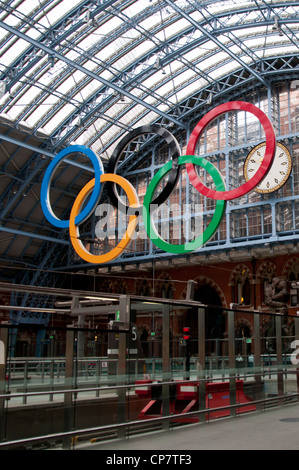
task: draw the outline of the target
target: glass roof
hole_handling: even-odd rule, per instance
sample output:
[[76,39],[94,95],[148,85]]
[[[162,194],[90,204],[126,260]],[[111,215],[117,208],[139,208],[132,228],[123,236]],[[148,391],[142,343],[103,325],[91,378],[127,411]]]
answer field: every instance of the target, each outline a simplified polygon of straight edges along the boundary
[[[272,97],[282,81],[287,88],[298,79],[299,61],[299,0],[73,0],[0,0],[0,124],[1,150],[0,220],[1,258],[5,264],[18,265],[29,261],[36,268],[52,267],[69,244],[69,236],[47,224],[39,199],[41,179],[52,157],[68,145],[79,144],[92,148],[106,165],[119,140],[130,130],[145,124],[160,124],[176,135],[183,150],[186,138],[203,115],[218,104],[235,99],[250,99],[267,113],[271,113]],[[62,217],[69,212],[74,198],[94,170],[90,161],[81,154],[74,154],[67,172],[68,161],[60,165],[54,195],[55,209]],[[134,151],[135,141],[125,153],[117,169],[126,175],[135,173],[142,180],[145,167],[150,167],[150,162],[142,153]],[[140,138],[147,151],[155,139]],[[152,172],[161,161],[153,159]],[[296,100],[291,91],[285,99]],[[275,106],[283,106],[281,102],[275,102]],[[253,125],[250,132],[256,133]]]
[[120,136],[128,130],[146,123],[161,122],[165,125],[185,126],[183,113],[178,111],[178,106],[204,87],[212,92],[213,98],[217,92],[216,82],[241,68],[254,78],[263,82],[264,78],[258,66],[263,59],[271,57],[286,57],[292,54],[298,55],[299,3],[295,1],[237,0],[158,0],[91,0],[87,1],[21,0],[0,1],[0,79],[3,86],[0,101],[0,117],[14,126],[51,139],[57,149],[75,143],[89,146],[104,159],[108,159]]

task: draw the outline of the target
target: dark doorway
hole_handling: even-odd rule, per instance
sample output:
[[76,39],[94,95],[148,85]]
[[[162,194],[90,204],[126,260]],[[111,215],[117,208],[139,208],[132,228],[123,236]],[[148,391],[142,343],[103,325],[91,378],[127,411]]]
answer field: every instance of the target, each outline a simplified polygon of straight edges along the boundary
[[222,309],[222,303],[218,293],[212,286],[208,285],[202,285],[196,290],[194,298],[197,301],[207,305],[208,306],[205,313],[205,321],[206,337],[207,339],[218,338],[222,337],[225,330],[225,326],[223,314]]
[[[219,295],[213,287],[207,284],[201,286],[195,291],[194,300],[207,305],[205,312],[205,326],[206,348],[207,354],[213,354],[220,355],[220,344],[218,340],[222,339],[224,337],[225,329],[225,318],[223,314],[222,303]],[[198,325],[198,319],[196,314],[194,314],[191,323],[192,331],[197,331]]]

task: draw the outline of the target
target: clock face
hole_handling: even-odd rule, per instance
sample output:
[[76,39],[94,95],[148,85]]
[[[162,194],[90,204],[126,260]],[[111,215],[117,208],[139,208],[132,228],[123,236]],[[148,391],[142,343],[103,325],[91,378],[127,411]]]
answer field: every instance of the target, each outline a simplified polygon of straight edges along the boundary
[[[290,175],[292,167],[292,161],[291,156],[288,150],[284,145],[277,143],[276,146],[276,150],[273,162],[270,170],[262,181],[254,190],[259,193],[270,193],[276,191],[284,185]],[[246,159],[244,167],[244,176],[247,182],[256,172],[260,166],[265,154],[266,143],[262,143],[255,147],[249,154]]]

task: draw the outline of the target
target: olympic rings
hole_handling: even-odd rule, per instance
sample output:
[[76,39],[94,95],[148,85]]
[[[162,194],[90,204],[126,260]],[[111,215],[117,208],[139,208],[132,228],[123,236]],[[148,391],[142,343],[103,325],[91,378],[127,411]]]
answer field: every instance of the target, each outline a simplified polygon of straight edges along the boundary
[[[180,148],[178,143],[174,136],[166,129],[159,125],[144,125],[133,130],[118,143],[109,160],[107,169],[107,173],[115,173],[116,167],[122,152],[131,141],[143,134],[154,133],[162,137],[169,146],[172,159],[172,166],[168,181],[165,187],[152,203],[154,205],[160,205],[164,203],[170,195],[177,183],[180,173],[180,168],[178,164],[178,160],[180,155]],[[108,183],[106,187],[110,198],[113,205],[122,211],[126,213],[128,209],[122,202],[117,193],[114,184]],[[142,206],[134,211],[138,213],[142,212]]]
[[[225,212],[226,202],[222,200],[216,200],[216,208],[212,220],[204,232],[194,240],[180,245],[174,245],[163,240],[158,233],[155,227],[152,225],[150,209],[151,201],[152,197],[157,186],[161,180],[171,169],[171,161],[169,161],[155,174],[148,187],[143,204],[143,217],[146,231],[149,237],[154,243],[156,246],[165,251],[177,254],[187,253],[196,250],[202,246],[213,236],[219,225]],[[225,190],[225,185],[221,175],[217,168],[210,162],[205,159],[206,158],[186,155],[180,157],[178,163],[180,165],[191,163],[202,167],[211,175],[216,187],[216,189],[221,191]]]
[[203,195],[212,199],[218,199],[229,200],[243,196],[255,188],[264,178],[270,169],[275,155],[276,145],[276,140],[274,131],[271,123],[266,115],[258,108],[250,103],[238,101],[234,101],[223,104],[213,109],[204,116],[198,123],[191,135],[188,143],[186,153],[190,155],[194,155],[195,149],[200,136],[209,123],[223,113],[234,110],[241,110],[250,112],[258,118],[263,126],[266,138],[266,147],[264,157],[260,167],[251,179],[239,187],[232,190],[220,192],[216,190],[208,189],[198,178],[194,165],[190,163],[186,165],[190,181],[195,188]]
[[[69,229],[71,242],[75,250],[80,257],[86,261],[92,263],[105,263],[118,257],[128,245],[131,241],[137,224],[137,215],[131,215],[129,220],[128,227],[123,238],[121,240],[109,253],[100,255],[94,255],[87,251],[79,238],[78,227],[75,222],[75,220],[84,202],[94,188],[95,182],[95,178],[94,178],[84,186],[76,198],[71,211]],[[115,174],[103,174],[101,177],[101,183],[111,181],[122,186],[122,187],[126,193],[129,200],[130,207],[138,207],[139,202],[138,197],[134,188],[127,180],[120,176]]]
[[[59,228],[69,228],[70,237],[73,248],[81,258],[88,262],[96,264],[106,263],[118,257],[130,243],[137,225],[139,215],[143,214],[143,221],[147,235],[158,248],[171,253],[180,254],[191,252],[199,248],[209,241],[219,226],[226,208],[226,201],[243,196],[260,184],[270,169],[275,155],[276,145],[274,130],[267,116],[259,109],[252,104],[239,101],[233,101],[219,106],[210,111],[200,120],[192,133],[187,146],[186,155],[180,156],[179,146],[173,135],[164,128],[158,125],[150,125],[142,126],[134,130],[118,143],[108,163],[108,172],[104,174],[101,159],[95,155],[93,151],[84,146],[77,145],[68,147],[57,154],[50,164],[45,173],[41,187],[41,206],[46,217],[51,224]],[[266,142],[265,154],[260,167],[251,179],[236,189],[226,190],[221,174],[215,166],[205,158],[194,155],[197,143],[204,129],[216,118],[222,114],[235,110],[248,111],[258,118],[265,132]],[[166,201],[177,184],[180,173],[180,167],[185,164],[188,173],[190,182],[203,196],[216,200],[216,206],[212,219],[204,232],[192,241],[177,245],[166,242],[158,233],[152,221],[152,210]],[[171,159],[157,172],[148,186],[144,199],[143,205],[139,204],[138,196],[132,185],[124,178],[115,174],[116,167],[122,153],[128,144],[138,136],[149,133],[155,133],[162,137],[170,147]],[[108,195],[114,206],[130,216],[127,229],[124,236],[109,253],[98,255],[90,253],[84,246],[79,235],[79,225],[89,217],[100,199],[102,183],[106,183]],[[69,220],[62,220],[56,217],[52,209],[49,196],[50,186],[56,169],[65,156],[75,152],[84,153],[91,161],[95,172],[95,177],[85,185],[76,198],[72,208]],[[196,169],[198,165],[207,171],[213,179],[216,189],[209,189],[199,180]],[[116,184],[120,185],[126,194],[130,205],[123,204],[115,188]],[[168,174],[168,180],[162,192],[152,201],[156,189],[159,183]]]
[[100,180],[103,170],[101,159],[97,157],[93,151],[87,147],[78,145],[74,145],[60,151],[51,162],[46,171],[41,186],[41,205],[45,216],[51,224],[59,228],[67,228],[69,225],[69,220],[61,220],[56,217],[52,209],[49,196],[50,186],[55,170],[61,161],[69,154],[78,152],[86,155],[91,161],[94,167],[96,177],[95,180],[94,191],[89,201],[86,206],[76,219],[76,224],[80,224],[89,217],[99,200],[101,193],[101,187]]

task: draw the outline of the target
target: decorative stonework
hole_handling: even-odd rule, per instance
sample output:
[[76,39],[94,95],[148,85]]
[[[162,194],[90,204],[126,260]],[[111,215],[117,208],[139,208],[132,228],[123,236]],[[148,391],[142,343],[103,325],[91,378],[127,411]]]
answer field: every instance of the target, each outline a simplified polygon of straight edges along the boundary
[[148,279],[144,278],[145,279],[137,279],[136,282],[135,287],[135,291],[136,295],[145,296],[150,296],[152,291],[152,284]]
[[266,281],[270,282],[275,276],[276,278],[276,265],[271,261],[266,260],[266,261],[262,263],[260,267],[258,268],[256,276],[257,280],[257,283],[262,283]]
[[172,298],[174,297],[175,287],[172,277],[166,272],[162,272],[157,278],[155,281],[155,296],[162,298]]
[[246,319],[242,318],[239,318],[235,323],[235,330],[237,331],[244,325],[249,329],[251,337],[253,334],[253,327],[251,323]]
[[230,279],[229,286],[233,286],[239,282],[243,283],[243,282],[247,279],[247,277],[251,284],[253,281],[253,277],[252,273],[247,266],[243,264],[238,264],[234,269],[231,274]]
[[[208,285],[212,287],[217,293],[221,301],[223,309],[227,307],[227,304],[226,299],[223,292],[216,282],[209,278],[201,275],[194,279],[194,280],[197,284],[197,285],[194,290],[199,287],[204,285]],[[181,299],[186,299],[187,284],[181,294]]]
[[291,277],[291,273],[293,274],[294,280],[299,280],[299,258],[298,256],[294,256],[288,260],[284,266],[283,271],[282,269],[282,274],[285,278],[286,279],[290,279]]

